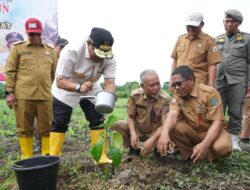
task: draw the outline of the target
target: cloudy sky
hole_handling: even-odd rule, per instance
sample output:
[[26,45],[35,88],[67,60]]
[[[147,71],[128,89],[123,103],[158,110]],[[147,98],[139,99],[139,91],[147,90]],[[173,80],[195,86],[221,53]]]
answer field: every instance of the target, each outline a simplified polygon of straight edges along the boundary
[[59,13],[59,34],[63,37],[68,39],[70,43],[74,44],[81,43],[89,34],[92,27],[102,27],[110,30],[115,40],[113,48],[117,61],[117,76],[116,80],[117,84],[122,85],[128,81],[139,81],[139,75],[142,70],[151,68],[156,70],[159,74],[162,83],[169,80],[172,61],[170,55],[173,47],[178,36],[185,33],[185,28],[184,23],[187,13],[193,10],[200,10],[204,15],[205,24],[203,31],[214,37],[223,33],[224,30],[222,21],[224,17],[224,11],[230,9],[238,9],[243,13],[244,21],[240,27],[241,31],[250,32],[250,13],[249,9],[250,5],[250,0],[220,0],[211,2],[200,0],[179,0],[171,1],[161,0],[104,0],[58,0]]

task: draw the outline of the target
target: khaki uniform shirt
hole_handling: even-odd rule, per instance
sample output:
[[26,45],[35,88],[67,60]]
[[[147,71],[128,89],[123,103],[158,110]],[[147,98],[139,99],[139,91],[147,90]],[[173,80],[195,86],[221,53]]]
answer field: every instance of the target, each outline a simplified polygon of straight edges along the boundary
[[200,83],[208,84],[208,69],[209,65],[218,64],[221,60],[220,54],[217,47],[215,42],[212,37],[202,32],[198,35],[198,38],[194,40],[189,39],[187,34],[185,34],[179,37],[172,52],[171,57],[175,60],[177,61],[177,67],[182,65],[186,65],[190,67],[193,71],[195,75],[197,81]]
[[146,95],[144,91],[140,88],[133,91],[132,92],[128,100],[127,109],[129,117],[130,116],[134,116],[135,120],[135,128],[138,134],[139,131],[139,135],[143,134],[150,137],[152,133],[154,133],[163,123],[167,115],[169,108],[169,103],[171,99],[169,95],[165,92],[161,90],[156,98],[150,100]]
[[227,82],[229,84],[235,84],[242,83],[246,85],[250,85],[250,34],[242,32],[239,31],[233,36],[229,39],[225,33],[221,35],[216,38],[216,42],[219,50],[221,51],[222,61],[221,63],[217,65],[217,76],[216,80],[219,81],[223,80],[226,76]]
[[213,87],[202,84],[195,84],[195,85],[189,97],[185,100],[181,98],[176,94],[175,93],[175,97],[172,98],[170,105],[170,110],[177,110],[181,112],[180,118],[185,120],[192,127],[201,131],[205,131],[208,130],[214,120],[224,120],[224,115],[222,102],[218,91],[214,88]]
[[76,83],[81,84],[87,81],[91,81],[94,83],[92,90],[86,93],[70,92],[63,89],[57,88],[55,80],[53,83],[52,90],[53,96],[71,107],[75,107],[79,102],[79,97],[85,95],[89,95],[94,96],[97,92],[102,90],[100,86],[97,82],[102,75],[106,79],[115,79],[116,69],[116,62],[115,58],[109,59],[104,59],[103,62],[95,63],[91,61],[88,51],[87,47],[87,43],[86,41],[78,47],[72,47],[69,43],[61,52],[56,71],[56,75],[59,77],[67,78]]
[[40,46],[35,46],[31,45],[27,40],[22,42],[18,42],[12,46],[8,57],[6,66],[5,70],[6,74],[6,80],[5,87],[7,91],[14,91],[15,95],[17,99],[30,100],[51,100],[51,88],[55,70],[57,62],[57,56],[54,48],[49,46],[45,44],[41,44]]

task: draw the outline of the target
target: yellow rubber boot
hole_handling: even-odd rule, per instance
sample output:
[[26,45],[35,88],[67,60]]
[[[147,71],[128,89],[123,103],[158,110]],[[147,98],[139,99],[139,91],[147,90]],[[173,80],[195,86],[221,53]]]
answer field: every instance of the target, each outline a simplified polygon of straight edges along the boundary
[[48,136],[42,136],[42,155],[48,155],[50,152],[50,137]]
[[24,159],[33,157],[33,137],[28,136],[26,137],[19,137],[19,142],[21,150],[21,159]]
[[62,154],[61,152],[62,146],[64,142],[65,137],[65,133],[51,132],[50,135],[50,155],[53,156],[61,156]]
[[[91,130],[90,132],[91,142],[91,146],[95,145],[98,141],[101,134],[105,132],[105,130],[103,129],[99,129],[101,130]],[[98,163],[98,164],[107,163],[112,163],[112,159],[111,161],[106,155],[106,136],[105,134],[105,138],[103,146],[102,154],[100,159]]]

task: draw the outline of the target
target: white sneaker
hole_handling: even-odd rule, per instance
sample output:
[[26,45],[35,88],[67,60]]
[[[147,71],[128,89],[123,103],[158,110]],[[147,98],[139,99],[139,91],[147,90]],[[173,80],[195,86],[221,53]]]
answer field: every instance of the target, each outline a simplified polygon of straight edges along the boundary
[[238,143],[238,136],[236,135],[231,134],[232,146],[233,144],[233,150],[237,150],[241,151],[241,149]]

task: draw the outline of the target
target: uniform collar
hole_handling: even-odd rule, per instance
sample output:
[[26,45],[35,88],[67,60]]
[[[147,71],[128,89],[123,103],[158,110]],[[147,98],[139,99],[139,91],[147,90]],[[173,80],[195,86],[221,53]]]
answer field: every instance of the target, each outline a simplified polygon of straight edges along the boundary
[[87,42],[85,42],[85,57],[89,59],[90,59],[89,55],[88,46]]
[[[202,31],[198,34],[197,39],[200,39],[204,37],[205,35]],[[185,37],[187,39],[189,39],[188,34],[186,32]]]
[[[33,46],[32,45],[28,39],[25,43],[25,46],[31,46],[29,45]],[[44,44],[42,43],[39,45],[44,46]]]
[[198,91],[198,84],[195,82],[194,86],[191,93],[190,92],[190,96],[197,97]]
[[146,92],[145,94],[144,90],[142,90],[143,92],[143,99],[146,100],[147,99],[151,101],[149,102],[151,102],[158,99],[159,95],[159,92],[156,97],[151,98],[147,97]]
[[[232,36],[236,35],[237,34],[241,34],[240,30],[238,28],[236,31]],[[226,35],[228,34],[226,33],[225,33]]]

